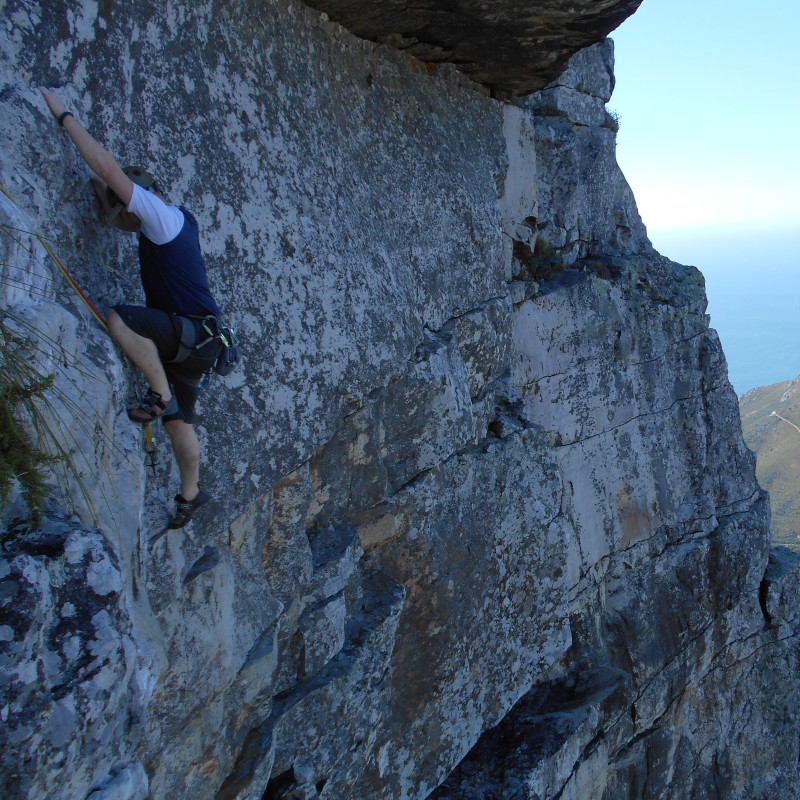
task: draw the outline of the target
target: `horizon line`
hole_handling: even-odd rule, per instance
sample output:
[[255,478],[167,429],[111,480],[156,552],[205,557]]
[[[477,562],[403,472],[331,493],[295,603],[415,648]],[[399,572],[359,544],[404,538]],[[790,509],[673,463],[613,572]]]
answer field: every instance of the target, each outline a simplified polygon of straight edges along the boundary
[[712,230],[725,231],[747,231],[768,229],[773,230],[782,230],[794,232],[800,231],[800,219],[794,220],[776,220],[716,222],[709,223],[655,225],[649,225],[644,221],[648,236],[652,233],[689,232],[696,232]]

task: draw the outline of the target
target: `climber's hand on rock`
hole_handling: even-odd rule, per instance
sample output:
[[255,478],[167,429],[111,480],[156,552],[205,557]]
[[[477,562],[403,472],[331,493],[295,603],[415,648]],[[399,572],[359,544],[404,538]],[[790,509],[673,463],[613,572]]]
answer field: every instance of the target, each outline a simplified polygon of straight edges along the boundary
[[56,119],[58,119],[65,109],[64,103],[60,97],[52,91],[40,86],[39,90],[44,98],[51,112]]

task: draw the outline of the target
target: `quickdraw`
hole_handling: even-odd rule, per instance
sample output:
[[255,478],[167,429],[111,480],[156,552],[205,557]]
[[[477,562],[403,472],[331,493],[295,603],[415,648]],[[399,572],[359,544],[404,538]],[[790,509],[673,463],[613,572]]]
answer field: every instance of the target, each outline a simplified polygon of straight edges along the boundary
[[[169,363],[181,363],[187,360],[192,354],[201,349],[213,341],[220,341],[221,347],[214,363],[209,368],[205,374],[209,375],[214,372],[224,376],[229,374],[239,362],[238,340],[232,328],[212,315],[204,317],[191,317],[183,315],[174,315],[180,324],[179,348],[175,356]],[[198,343],[194,322],[199,322],[207,337]]]
[[152,469],[154,478],[156,477],[156,461],[158,452],[154,440],[151,422],[147,423],[144,427],[145,451],[148,458],[148,466]]

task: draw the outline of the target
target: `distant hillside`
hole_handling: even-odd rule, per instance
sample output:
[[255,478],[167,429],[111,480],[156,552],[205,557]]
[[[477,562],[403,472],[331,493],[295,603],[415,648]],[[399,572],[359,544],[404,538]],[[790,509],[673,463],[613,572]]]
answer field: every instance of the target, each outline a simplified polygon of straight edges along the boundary
[[760,483],[770,494],[772,513],[772,536],[776,542],[800,551],[800,441],[800,376],[796,379],[752,390],[741,397],[739,403],[745,442],[757,455],[757,476]]

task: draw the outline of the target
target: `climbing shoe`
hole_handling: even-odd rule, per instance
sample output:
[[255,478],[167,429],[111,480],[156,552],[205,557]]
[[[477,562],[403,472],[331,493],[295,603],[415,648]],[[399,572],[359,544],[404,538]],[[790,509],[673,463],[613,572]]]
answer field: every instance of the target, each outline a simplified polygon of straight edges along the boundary
[[191,501],[187,501],[179,494],[175,496],[176,509],[175,513],[167,525],[168,529],[177,529],[186,526],[191,520],[194,511],[201,507],[211,499],[211,495],[200,488],[197,496]]
[[178,410],[178,405],[174,394],[166,404],[162,399],[162,395],[149,388],[147,393],[137,406],[129,406],[127,409],[127,414],[130,420],[139,424],[146,424],[155,420],[164,414],[175,414]]

